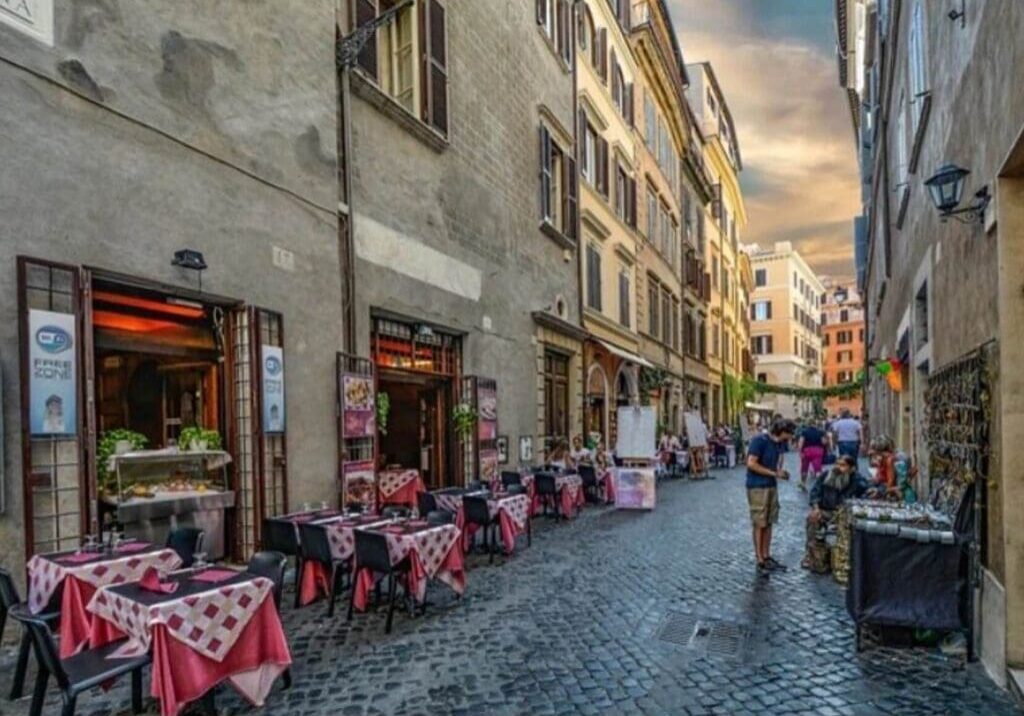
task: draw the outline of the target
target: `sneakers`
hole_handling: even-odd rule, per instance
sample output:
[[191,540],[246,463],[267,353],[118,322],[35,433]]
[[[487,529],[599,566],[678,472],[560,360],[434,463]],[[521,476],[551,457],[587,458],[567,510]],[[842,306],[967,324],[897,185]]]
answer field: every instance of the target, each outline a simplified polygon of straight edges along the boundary
[[769,571],[778,571],[783,572],[788,571],[788,567],[774,559],[773,557],[769,557],[763,564],[766,566]]
[[756,567],[757,577],[764,578],[768,577],[771,571],[770,567],[768,566],[766,562],[759,562]]

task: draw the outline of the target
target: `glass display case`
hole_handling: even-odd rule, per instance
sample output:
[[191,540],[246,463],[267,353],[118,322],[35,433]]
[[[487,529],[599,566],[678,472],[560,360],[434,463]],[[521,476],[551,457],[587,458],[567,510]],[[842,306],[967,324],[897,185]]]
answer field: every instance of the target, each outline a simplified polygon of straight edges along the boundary
[[204,551],[214,559],[223,557],[225,552],[225,510],[234,508],[235,496],[228,482],[227,467],[231,462],[231,456],[222,450],[184,451],[172,449],[134,451],[113,455],[108,459],[107,470],[113,477],[100,496],[105,512],[115,518],[129,536],[162,544],[170,530],[179,527],[197,527],[205,531]]

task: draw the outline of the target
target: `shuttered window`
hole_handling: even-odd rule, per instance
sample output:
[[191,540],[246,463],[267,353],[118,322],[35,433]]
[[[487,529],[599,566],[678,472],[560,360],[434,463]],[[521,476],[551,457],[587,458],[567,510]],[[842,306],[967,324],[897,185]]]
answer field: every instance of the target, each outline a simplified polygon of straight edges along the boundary
[[575,162],[570,153],[564,150],[554,141],[548,128],[542,124],[539,129],[539,200],[542,221],[557,232],[575,240],[578,210],[578,182]]
[[659,284],[650,276],[648,276],[648,289],[647,293],[648,301],[648,334],[652,337],[657,338],[659,334],[659,330],[661,326],[660,319],[660,295]]
[[423,68],[422,119],[446,136],[448,131],[448,91],[447,50],[444,6],[440,0],[421,0],[421,26],[424,37]]
[[[376,34],[372,34],[367,40],[357,58],[357,66],[371,78],[377,80],[378,58]],[[354,0],[352,6],[354,14],[353,22],[356,27],[372,22],[377,17],[377,5],[376,0]]]
[[602,309],[601,290],[601,256],[597,247],[592,244],[588,244],[586,256],[587,304],[590,308],[600,311]]
[[619,323],[624,327],[629,328],[631,324],[630,287],[630,280],[628,270],[624,268],[619,271]]

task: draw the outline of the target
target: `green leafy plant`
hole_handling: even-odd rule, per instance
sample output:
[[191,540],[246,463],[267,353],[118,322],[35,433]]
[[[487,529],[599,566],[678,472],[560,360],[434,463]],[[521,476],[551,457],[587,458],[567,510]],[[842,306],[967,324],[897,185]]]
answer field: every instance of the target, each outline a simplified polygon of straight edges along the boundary
[[189,450],[193,442],[206,442],[208,450],[220,450],[222,446],[222,441],[221,436],[217,430],[210,429],[206,429],[196,426],[191,426],[183,429],[180,434],[178,440],[178,444],[182,449]]
[[109,490],[117,488],[113,483],[115,477],[114,473],[108,470],[109,458],[116,453],[118,443],[122,441],[130,442],[132,451],[144,449],[148,443],[148,439],[140,433],[126,429],[115,429],[104,432],[100,437],[96,452],[98,481],[103,488]]
[[376,423],[379,434],[383,435],[387,435],[387,429],[389,416],[391,407],[389,394],[385,392],[379,392],[376,398]]
[[475,409],[470,405],[466,403],[460,403],[453,408],[452,417],[456,432],[461,438],[465,438],[472,434],[472,432],[477,422],[478,415]]
[[669,373],[661,369],[642,366],[639,372],[639,383],[638,390],[640,403],[645,406],[650,404],[651,393],[657,390],[659,391],[671,385],[671,377]]

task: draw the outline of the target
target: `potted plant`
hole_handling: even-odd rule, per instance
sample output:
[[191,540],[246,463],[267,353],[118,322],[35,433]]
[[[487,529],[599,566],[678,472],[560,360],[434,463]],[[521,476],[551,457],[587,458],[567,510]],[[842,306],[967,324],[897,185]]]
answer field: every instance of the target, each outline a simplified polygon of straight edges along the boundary
[[179,435],[178,444],[190,451],[220,450],[222,445],[221,437],[218,431],[197,426],[191,426],[183,429]]
[[471,435],[474,428],[477,422],[478,416],[476,411],[469,403],[459,403],[453,408],[452,417],[456,433],[459,437],[464,439]]
[[388,393],[384,392],[379,392],[376,398],[376,425],[380,435],[386,435],[390,410],[390,399]]
[[115,476],[108,468],[109,461],[111,456],[134,450],[143,450],[148,443],[148,439],[140,433],[126,429],[115,429],[104,432],[97,443],[96,455],[98,480],[103,490],[109,492],[116,489],[116,485],[111,484]]

